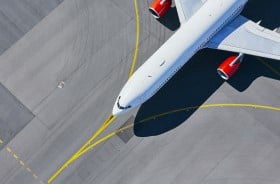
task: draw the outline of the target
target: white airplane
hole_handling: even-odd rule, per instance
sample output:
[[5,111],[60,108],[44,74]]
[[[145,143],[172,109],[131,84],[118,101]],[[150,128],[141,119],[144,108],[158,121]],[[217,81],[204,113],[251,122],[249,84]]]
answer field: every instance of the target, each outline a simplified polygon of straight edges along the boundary
[[[280,60],[280,34],[260,26],[259,23],[255,23],[240,15],[240,14],[248,0],[175,0],[175,3],[181,25],[177,32],[168,39],[131,77],[124,86],[116,100],[115,104],[113,108],[112,114],[116,116],[127,112],[143,103],[153,96],[186,62],[200,50],[204,48],[208,48],[217,49],[239,53],[239,55],[229,57],[218,67],[217,72],[225,80],[229,79],[238,69],[244,54],[246,54]],[[155,0],[150,5],[149,10],[155,18],[160,18],[168,11],[172,4],[172,0]]]

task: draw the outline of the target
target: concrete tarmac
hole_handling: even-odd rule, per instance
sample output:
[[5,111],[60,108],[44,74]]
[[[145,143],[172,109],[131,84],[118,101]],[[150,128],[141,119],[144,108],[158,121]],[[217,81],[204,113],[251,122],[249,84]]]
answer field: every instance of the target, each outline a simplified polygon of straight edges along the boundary
[[[90,184],[94,183],[103,184],[174,183],[233,184],[275,184],[280,182],[280,115],[279,111],[258,108],[242,107],[211,107],[203,109],[190,109],[162,116],[140,124],[138,122],[153,115],[185,107],[207,104],[233,104],[242,103],[280,107],[280,89],[279,81],[280,62],[247,56],[236,76],[226,83],[215,73],[217,67],[230,53],[205,49],[201,51],[185,66],[151,99],[140,107],[138,111],[120,117],[101,135],[104,135],[121,127],[135,119],[135,126],[99,145],[93,150],[82,156],[66,169],[53,183],[62,184]],[[111,112],[113,104],[120,90],[128,78],[134,51],[136,33],[134,7],[133,1],[123,0],[68,0],[63,2],[38,23],[10,48],[0,56],[0,99],[2,103],[0,107],[0,139],[4,142],[0,144],[0,184],[31,184],[46,183],[49,178],[98,128]],[[136,69],[175,32],[179,25],[176,9],[172,8],[164,19],[157,21],[151,16],[148,10],[149,1],[138,1],[140,20],[140,35],[139,54]],[[250,1],[242,14],[255,21],[262,19],[262,25],[272,29],[280,26],[280,14],[276,14],[280,3],[274,1],[264,2],[257,0]],[[63,88],[58,88],[61,83]]]
[[50,0],[46,1],[38,0],[8,0],[10,1],[1,0],[0,3],[1,4],[0,9],[0,54],[1,54],[10,47],[39,22],[46,16],[56,7],[64,0]]

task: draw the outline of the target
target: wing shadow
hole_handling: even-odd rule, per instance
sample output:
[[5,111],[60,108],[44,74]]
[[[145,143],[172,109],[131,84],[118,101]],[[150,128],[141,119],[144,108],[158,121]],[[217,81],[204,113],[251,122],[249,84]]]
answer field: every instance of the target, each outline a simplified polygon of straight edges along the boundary
[[279,27],[280,25],[280,16],[279,9],[280,3],[279,1],[271,0],[265,0],[267,1],[259,0],[249,0],[245,8],[241,14],[246,17],[256,22],[260,21],[258,20],[262,20],[262,21],[261,25],[272,30]]

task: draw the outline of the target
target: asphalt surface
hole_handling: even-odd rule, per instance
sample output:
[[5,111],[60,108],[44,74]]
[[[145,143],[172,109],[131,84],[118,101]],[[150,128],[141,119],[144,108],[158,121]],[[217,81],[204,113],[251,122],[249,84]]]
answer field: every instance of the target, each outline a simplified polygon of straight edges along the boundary
[[[56,178],[53,183],[81,184],[110,184],[115,183],[128,184],[157,183],[168,184],[172,183],[235,184],[273,184],[280,183],[280,112],[261,108],[231,107],[211,107],[203,109],[192,109],[169,114],[140,124],[138,122],[153,115],[185,107],[207,104],[235,104],[240,103],[266,105],[280,107],[280,62],[247,56],[236,76],[228,82],[221,80],[216,73],[216,68],[230,53],[205,49],[200,52],[185,66],[151,99],[140,107],[138,111],[119,117],[102,135],[129,124],[135,118],[135,126],[101,144],[78,159]],[[50,12],[48,8],[40,7],[46,12],[40,22],[34,21],[25,35],[20,33],[13,41],[4,44],[2,48],[10,48],[0,56],[0,140],[0,180],[0,184],[31,184],[46,183],[49,178],[98,128],[111,112],[114,101],[128,77],[134,52],[136,32],[136,23],[133,1],[123,0],[68,0],[63,2]],[[136,69],[172,35],[179,25],[175,7],[170,11],[164,19],[157,21],[148,13],[148,1],[138,1],[140,20],[140,35],[139,54]],[[272,29],[280,26],[279,3],[273,0],[267,1],[256,0],[250,1],[242,14],[255,21],[263,20],[262,25]],[[63,89],[57,86],[63,81]],[[6,34],[1,32],[0,38]],[[14,15],[18,14],[15,8]]]

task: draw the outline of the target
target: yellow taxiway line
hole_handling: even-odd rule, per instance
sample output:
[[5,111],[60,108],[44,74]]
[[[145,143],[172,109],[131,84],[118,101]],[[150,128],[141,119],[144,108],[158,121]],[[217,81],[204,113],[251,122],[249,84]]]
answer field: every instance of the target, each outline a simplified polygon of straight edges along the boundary
[[[176,109],[162,113],[154,115],[139,121],[134,124],[149,122],[148,121],[165,116],[171,114],[188,110],[201,109],[211,108],[218,107],[238,107],[253,108],[267,110],[280,111],[280,107],[276,107],[263,105],[253,104],[229,104],[223,103],[219,104],[207,104],[199,106],[185,107]],[[130,128],[134,126],[133,121],[132,123],[126,126],[116,130],[103,137],[99,139],[94,142],[92,142],[99,134],[94,136],[78,151],[57,171],[54,174],[48,181],[48,183],[51,183],[63,170],[67,168],[67,166],[74,162],[77,159],[83,155],[87,152],[93,149],[98,145],[108,140],[114,136],[118,133]],[[105,121],[106,126],[107,127],[110,123],[108,120],[107,124]],[[104,126],[101,126],[101,130],[106,127]],[[114,118],[110,120],[110,121],[114,121],[116,119]],[[96,132],[98,133],[101,131]]]
[[110,115],[98,129],[86,142],[82,147],[67,160],[48,180],[48,183],[52,183],[61,173],[81,155],[80,153],[83,153],[84,148],[85,149],[92,144],[92,143],[109,125],[117,118],[114,116]]
[[82,155],[91,150],[95,147],[103,142],[104,142],[114,136],[118,133],[130,128],[132,128],[134,126],[133,123],[130,124],[126,126],[116,130],[101,138],[96,141],[92,144],[90,145],[76,156],[78,157],[82,156]]
[[128,129],[133,127],[135,125],[133,124],[138,124],[147,122],[151,120],[175,113],[176,113],[188,110],[202,109],[218,107],[235,107],[252,108],[265,110],[280,111],[280,107],[276,107],[263,105],[253,104],[227,104],[223,103],[225,104],[207,104],[199,106],[185,107],[176,109],[162,113],[154,115],[153,115],[138,122],[134,123],[132,122],[126,126],[116,130],[99,139],[85,149],[78,155],[77,156],[79,157],[84,154],[88,151],[92,150],[94,148],[98,145],[111,138],[117,134]]
[[139,43],[140,31],[140,27],[139,12],[137,0],[134,0],[135,17],[137,18],[135,18],[136,24],[136,35],[135,46],[133,58],[131,68],[129,74],[129,78],[131,77],[135,69],[136,62],[138,57]]

